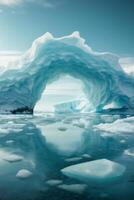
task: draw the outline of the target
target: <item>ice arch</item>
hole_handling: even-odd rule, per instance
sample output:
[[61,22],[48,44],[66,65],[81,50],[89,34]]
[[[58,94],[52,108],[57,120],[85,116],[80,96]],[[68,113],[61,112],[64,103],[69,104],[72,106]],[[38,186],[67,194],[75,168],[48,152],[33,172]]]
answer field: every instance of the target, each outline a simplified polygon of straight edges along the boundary
[[[32,46],[20,59],[17,63],[13,63],[15,67],[0,74],[0,112],[11,112],[13,113],[26,111],[32,113],[37,101],[40,99],[41,95],[45,88],[47,84],[57,79],[61,74],[67,74],[75,77],[83,81],[85,91],[88,97],[92,103],[90,109],[95,110],[93,109],[100,110],[104,107],[114,101],[118,106],[130,108],[134,107],[134,96],[133,98],[134,90],[134,79],[125,73],[120,66],[118,62],[118,58],[116,56],[106,53],[99,53],[93,52],[91,48],[86,45],[84,39],[80,37],[79,32],[75,32],[71,35],[60,38],[55,38],[49,33],[47,33],[33,42]],[[18,69],[16,66],[18,64]]]
[[[57,113],[66,112],[81,112],[81,109],[84,113],[84,107],[88,107],[86,106],[89,105],[88,99],[87,99],[85,94],[83,90],[83,85],[82,81],[73,77],[66,75],[59,77],[59,79],[47,85],[41,97],[34,107],[34,113],[36,114],[44,112],[59,112]],[[58,105],[58,110],[56,109],[57,107]]]

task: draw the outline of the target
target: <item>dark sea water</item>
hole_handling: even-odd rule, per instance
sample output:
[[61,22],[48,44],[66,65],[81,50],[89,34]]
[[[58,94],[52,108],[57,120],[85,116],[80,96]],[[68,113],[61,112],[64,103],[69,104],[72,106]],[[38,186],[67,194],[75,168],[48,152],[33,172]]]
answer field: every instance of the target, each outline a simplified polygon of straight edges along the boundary
[[[65,114],[57,115],[46,113],[39,115],[1,115],[0,118],[0,200],[99,200],[103,199],[112,200],[134,200],[134,117],[131,115],[112,115],[90,114]],[[118,163],[126,167],[125,173],[119,181],[108,184],[99,184],[93,185],[89,183],[68,177],[62,174],[61,169],[62,169],[71,165],[96,160],[104,158]]]

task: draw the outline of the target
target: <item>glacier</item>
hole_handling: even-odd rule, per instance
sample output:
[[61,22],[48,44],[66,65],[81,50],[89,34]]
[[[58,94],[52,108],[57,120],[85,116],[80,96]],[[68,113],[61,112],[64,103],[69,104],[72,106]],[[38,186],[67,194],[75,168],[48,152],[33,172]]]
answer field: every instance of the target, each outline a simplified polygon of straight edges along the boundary
[[84,39],[80,36],[79,32],[75,32],[70,35],[59,38],[54,38],[51,33],[46,33],[42,36],[34,41],[30,49],[20,56],[18,60],[13,63],[9,63],[8,67],[0,72],[0,113],[32,113],[36,104],[41,97],[42,94],[45,89],[46,85],[58,79],[62,75],[67,74],[81,80],[83,84],[83,89],[90,103],[88,110],[93,111],[101,111],[106,106],[112,104],[117,108],[134,109],[134,77],[131,75],[126,73],[120,65],[118,56],[108,53],[103,53],[95,52],[86,44]]

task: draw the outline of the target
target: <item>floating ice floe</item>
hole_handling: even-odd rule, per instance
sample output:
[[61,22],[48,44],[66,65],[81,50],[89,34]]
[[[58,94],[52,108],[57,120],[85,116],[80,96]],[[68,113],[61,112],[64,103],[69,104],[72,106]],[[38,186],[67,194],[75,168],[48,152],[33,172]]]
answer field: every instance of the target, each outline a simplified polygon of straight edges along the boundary
[[111,183],[120,179],[123,175],[126,169],[125,166],[122,165],[112,161],[105,159],[99,159],[101,160],[97,160],[83,163],[70,166],[63,169],[61,171],[63,174],[69,177],[80,180],[86,182],[90,184],[91,183],[100,184]]
[[59,185],[58,188],[71,192],[81,194],[86,190],[87,186],[86,184],[70,184],[72,185],[62,184],[64,185]]
[[23,158],[23,157],[19,155],[12,153],[9,152],[4,150],[0,150],[0,159],[10,162],[18,162],[24,159]]
[[14,142],[14,140],[8,140],[7,139],[6,144],[13,144]]
[[30,170],[24,169],[22,169],[19,171],[18,172],[16,175],[17,178],[23,179],[28,178],[32,176],[32,172],[28,171]]
[[7,135],[14,132],[14,133],[18,133],[22,131],[23,129],[15,127],[17,128],[14,128],[10,127],[2,126],[0,129],[0,135],[2,136],[3,135]]
[[61,180],[56,179],[52,179],[47,181],[46,180],[46,184],[50,186],[56,186],[62,184],[63,181]]
[[125,144],[126,142],[126,140],[122,140],[124,139],[120,140],[121,145],[122,144]]
[[79,119],[81,120],[75,120],[73,121],[73,125],[78,127],[81,128],[85,128],[87,124],[85,120],[83,119]]
[[134,157],[134,147],[133,147],[129,149],[126,149],[124,152],[125,155],[132,156]]
[[87,154],[83,154],[82,157],[83,158],[87,158],[85,159],[91,158],[91,155]]
[[81,157],[71,157],[73,158],[68,158],[64,160],[67,162],[72,162],[79,161],[83,158]]
[[23,160],[23,157],[18,155],[12,154],[8,154],[10,155],[6,155],[5,158],[2,159],[9,162],[18,162]]
[[98,125],[95,125],[94,127],[100,130],[113,133],[132,133],[134,132],[134,128],[133,124],[134,120],[134,117],[130,117],[130,118],[123,119],[119,119],[115,121],[112,123],[102,123]]

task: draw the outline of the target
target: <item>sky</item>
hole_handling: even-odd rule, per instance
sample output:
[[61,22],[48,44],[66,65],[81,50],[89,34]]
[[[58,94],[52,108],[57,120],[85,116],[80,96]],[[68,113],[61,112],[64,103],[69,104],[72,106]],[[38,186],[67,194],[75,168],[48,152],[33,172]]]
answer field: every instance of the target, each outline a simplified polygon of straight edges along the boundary
[[99,51],[109,51],[117,54],[123,56],[134,56],[134,50],[133,46],[134,42],[134,0],[0,0],[0,51],[5,51],[10,50],[22,52],[29,48],[34,40],[46,32],[51,32],[54,36],[58,37],[70,34],[74,31],[79,31],[82,37],[84,37],[89,46],[91,46],[94,50]]

